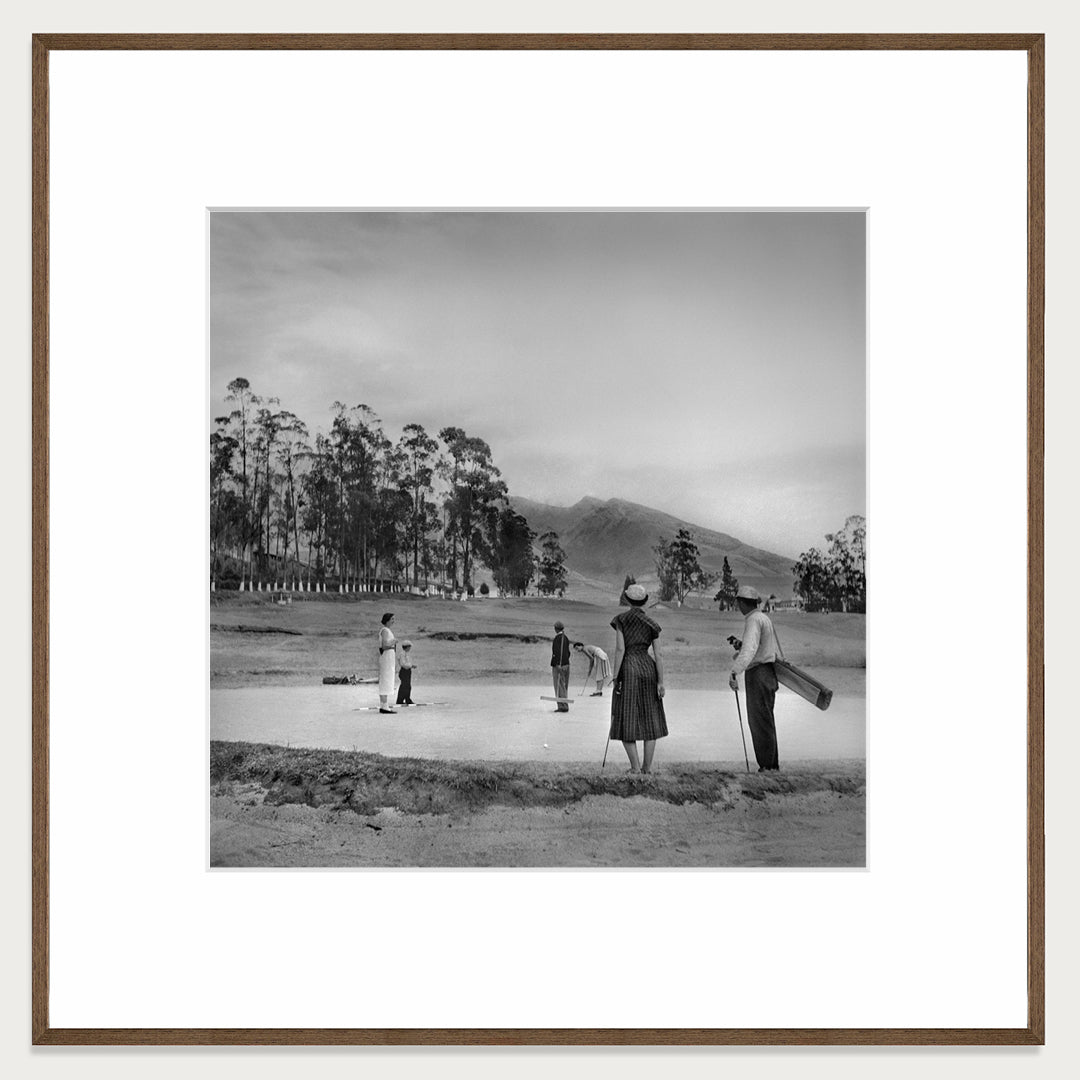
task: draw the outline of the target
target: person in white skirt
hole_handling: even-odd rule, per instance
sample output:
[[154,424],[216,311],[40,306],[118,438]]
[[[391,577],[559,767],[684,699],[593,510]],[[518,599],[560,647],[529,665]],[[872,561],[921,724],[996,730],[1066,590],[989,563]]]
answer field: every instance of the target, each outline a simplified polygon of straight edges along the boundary
[[388,612],[382,616],[379,634],[379,685],[380,713],[396,713],[390,706],[390,696],[394,691],[396,667],[396,638],[391,628],[394,621],[394,614]]
[[587,645],[581,642],[574,642],[573,647],[574,651],[589,657],[589,668],[586,678],[586,683],[596,670],[596,691],[589,696],[603,696],[603,686],[612,676],[610,661],[606,653],[597,646]]

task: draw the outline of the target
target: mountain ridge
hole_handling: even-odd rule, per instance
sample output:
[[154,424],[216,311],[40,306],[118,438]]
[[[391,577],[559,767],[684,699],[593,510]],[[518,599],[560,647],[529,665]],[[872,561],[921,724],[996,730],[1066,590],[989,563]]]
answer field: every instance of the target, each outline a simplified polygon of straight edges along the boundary
[[620,587],[627,572],[643,583],[657,581],[653,549],[660,538],[671,539],[681,527],[691,532],[700,552],[701,567],[719,575],[725,555],[739,583],[754,585],[766,595],[771,592],[782,598],[791,597],[793,558],[750,545],[729,534],[710,529],[644,505],[617,498],[603,500],[587,495],[571,506],[562,507],[511,494],[510,501],[538,536],[548,531],[555,531],[567,556],[566,567],[580,576]]

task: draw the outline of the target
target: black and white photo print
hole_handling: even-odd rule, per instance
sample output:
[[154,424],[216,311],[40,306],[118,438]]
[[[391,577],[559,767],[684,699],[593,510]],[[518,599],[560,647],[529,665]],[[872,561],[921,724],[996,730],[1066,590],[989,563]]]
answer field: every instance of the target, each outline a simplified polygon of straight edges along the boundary
[[866,214],[860,210],[658,210],[210,211],[208,230],[209,379],[210,863],[213,867],[863,868],[866,864]]

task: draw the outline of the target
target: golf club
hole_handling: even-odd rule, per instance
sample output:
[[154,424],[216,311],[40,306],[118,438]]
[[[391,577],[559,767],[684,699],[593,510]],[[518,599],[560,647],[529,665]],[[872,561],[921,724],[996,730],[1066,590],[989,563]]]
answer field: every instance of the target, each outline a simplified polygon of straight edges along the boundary
[[740,728],[740,732],[744,749],[744,758],[746,762],[746,772],[750,772],[742,718],[739,692],[736,686],[734,689],[736,699]]

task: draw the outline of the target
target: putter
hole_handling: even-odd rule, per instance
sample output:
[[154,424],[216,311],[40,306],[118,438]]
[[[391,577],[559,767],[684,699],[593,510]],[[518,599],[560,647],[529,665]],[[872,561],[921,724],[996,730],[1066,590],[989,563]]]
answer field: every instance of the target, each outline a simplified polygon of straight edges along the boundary
[[[602,763],[602,769],[606,766],[606,758],[610,744],[610,726],[609,728],[609,732],[605,748],[604,757]],[[616,679],[613,677],[611,681],[613,686],[616,686]],[[611,707],[614,709],[614,700]],[[619,693],[617,690],[612,693]]]
[[750,772],[744,731],[741,711],[741,707],[738,688],[735,688],[734,691],[736,699],[740,728],[740,732],[744,749],[744,758],[746,762],[746,772]]

